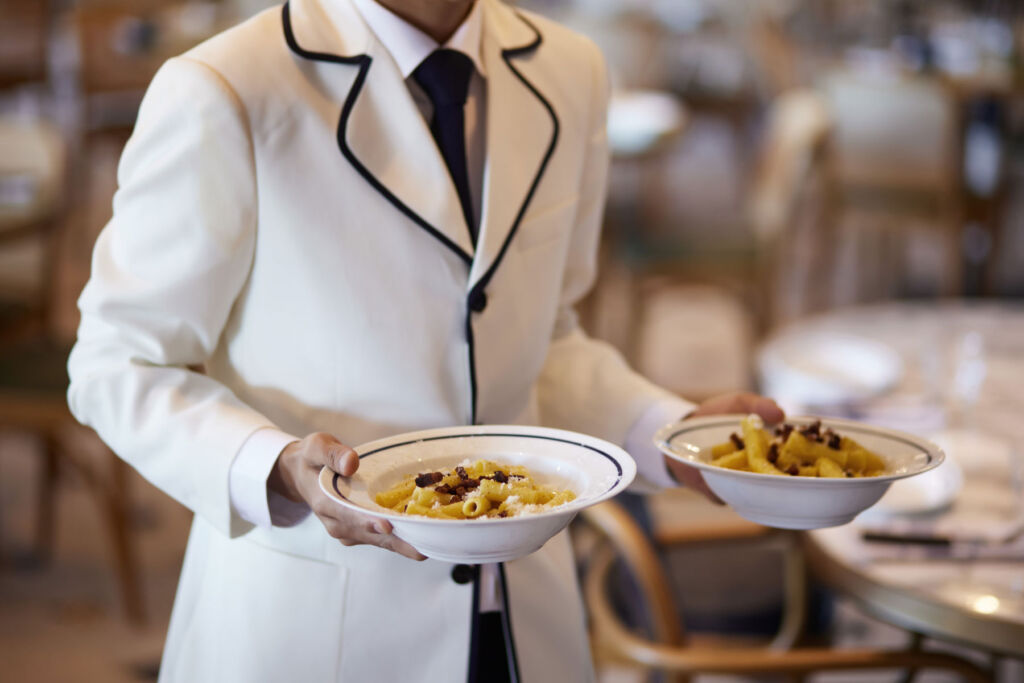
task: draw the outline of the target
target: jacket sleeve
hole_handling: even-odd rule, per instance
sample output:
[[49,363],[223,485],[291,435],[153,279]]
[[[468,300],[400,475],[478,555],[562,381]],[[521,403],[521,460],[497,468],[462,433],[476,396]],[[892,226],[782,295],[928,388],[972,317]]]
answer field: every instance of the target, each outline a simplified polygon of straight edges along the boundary
[[[607,74],[603,59],[596,47],[588,43],[592,50],[591,67],[592,83],[590,137],[580,188],[580,202],[564,275],[558,314],[551,345],[538,382],[538,393],[542,423],[547,425],[588,433],[625,447],[634,427],[659,406],[680,405],[679,418],[689,405],[665,390],[658,387],[630,369],[620,353],[609,344],[588,337],[578,324],[574,306],[592,286],[596,275],[596,261],[606,189],[609,161],[606,127],[609,91]],[[641,475],[650,482],[665,482],[666,476],[661,457],[639,457],[633,452]]]
[[90,279],[79,299],[81,318],[77,341],[69,359],[69,405],[77,420],[94,428],[105,442],[143,476],[227,534],[238,535],[252,528],[231,509],[229,494],[229,471],[235,454],[253,431],[274,425],[215,380],[188,368],[203,364],[214,352],[234,303],[248,276],[253,258],[257,208],[252,146],[247,120],[235,94],[221,76],[202,63],[181,57],[168,61],[156,75],[144,99],[135,130],[120,160],[113,216],[96,242]]

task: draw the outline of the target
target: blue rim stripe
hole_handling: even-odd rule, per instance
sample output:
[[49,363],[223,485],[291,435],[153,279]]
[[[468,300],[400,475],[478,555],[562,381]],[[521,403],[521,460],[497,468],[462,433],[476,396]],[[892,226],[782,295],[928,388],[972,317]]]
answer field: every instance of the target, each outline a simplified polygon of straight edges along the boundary
[[[883,437],[902,443],[915,449],[926,455],[927,459],[926,464],[931,464],[933,458],[932,454],[915,442],[902,437],[888,434],[880,434],[867,427],[859,427],[855,425],[843,425],[840,429],[866,435]],[[726,419],[719,422],[711,422],[683,427],[671,434],[665,441],[670,446],[677,437],[692,431],[713,427],[736,425],[735,419]],[[829,420],[825,419],[821,423],[825,426]]]
[[499,433],[471,433],[444,435],[414,439],[377,448],[359,455],[359,459],[393,448],[409,445],[414,443],[434,441],[457,438],[500,437],[523,438],[529,438],[560,442],[585,448],[598,453],[613,463],[616,469],[617,475],[621,478],[623,471],[618,461],[608,453],[595,447],[573,440],[541,435],[532,435],[517,433]]

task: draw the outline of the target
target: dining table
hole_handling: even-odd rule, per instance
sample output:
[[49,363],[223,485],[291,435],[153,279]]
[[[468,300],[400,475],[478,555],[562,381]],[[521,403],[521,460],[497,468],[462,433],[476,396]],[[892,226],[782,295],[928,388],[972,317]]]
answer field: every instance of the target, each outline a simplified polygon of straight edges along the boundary
[[[1024,401],[1024,305],[988,300],[895,301],[840,309],[796,321],[770,336],[760,350],[759,365],[763,390],[780,390],[780,401],[789,412],[852,418],[926,436],[945,448],[948,462],[925,489],[892,491],[877,505],[847,525],[804,532],[802,543],[809,570],[815,578],[874,617],[910,632],[910,647],[921,647],[925,638],[964,645],[988,655],[994,678],[1010,681],[1024,678],[1024,673],[1024,589]],[[896,504],[885,505],[894,493]]]

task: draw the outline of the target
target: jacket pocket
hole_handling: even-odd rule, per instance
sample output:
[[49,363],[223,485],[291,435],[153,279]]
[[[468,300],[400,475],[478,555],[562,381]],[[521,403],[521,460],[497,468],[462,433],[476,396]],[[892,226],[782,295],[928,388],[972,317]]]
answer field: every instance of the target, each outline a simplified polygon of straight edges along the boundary
[[211,549],[201,566],[185,566],[179,593],[197,591],[195,607],[176,653],[165,653],[166,670],[161,670],[161,682],[217,681],[221,683],[276,683],[280,681],[336,681],[348,570],[337,565],[273,550],[244,539],[231,540],[210,536]]

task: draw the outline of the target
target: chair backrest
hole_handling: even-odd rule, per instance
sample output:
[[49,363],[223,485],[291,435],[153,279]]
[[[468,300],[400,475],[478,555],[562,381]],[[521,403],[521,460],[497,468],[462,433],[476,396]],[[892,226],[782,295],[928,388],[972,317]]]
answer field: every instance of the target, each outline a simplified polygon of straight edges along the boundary
[[923,191],[941,193],[953,191],[957,179],[956,109],[953,97],[941,82],[927,77],[890,74],[870,75],[841,70],[831,73],[822,80],[819,88],[829,105],[833,126],[834,173],[837,182],[843,185],[895,190]]
[[792,220],[799,196],[827,140],[831,125],[828,109],[824,100],[812,90],[797,89],[783,93],[774,100],[769,110],[755,175],[752,186],[749,216],[756,236],[764,242],[781,234]]
[[79,87],[84,95],[130,91],[143,91],[167,55],[157,49],[158,34],[157,21],[158,4],[148,0],[144,2],[127,2],[123,0],[95,0],[77,3],[73,15],[74,33],[79,52]]
[[44,121],[23,121],[16,119],[0,119],[0,300],[27,306],[26,314],[38,318],[45,325],[49,306],[56,258],[57,227],[65,195],[67,158],[65,142],[56,127]]
[[760,12],[756,17],[748,30],[748,47],[754,59],[762,89],[768,96],[775,96],[798,87],[800,82],[799,63],[799,49],[785,29],[779,17],[767,12]]
[[51,17],[49,0],[0,0],[0,66],[0,88],[47,80],[48,70],[48,43]]
[[46,121],[0,117],[0,240],[26,225],[38,223],[40,218],[47,217],[62,198],[66,160],[65,144],[58,129]]
[[[604,650],[616,657],[615,661],[664,671],[670,681],[688,681],[692,675],[707,673],[731,674],[746,677],[783,676],[800,680],[813,671],[941,668],[955,672],[971,683],[990,681],[992,675],[972,662],[950,654],[909,650],[841,648],[791,648],[796,635],[780,640],[787,629],[784,625],[771,647],[732,646],[695,647],[685,644],[670,645],[670,637],[658,632],[671,630],[672,622],[678,623],[671,595],[667,593],[668,579],[644,533],[618,502],[608,501],[581,511],[583,519],[600,531],[608,542],[595,544],[584,577],[584,593],[592,624],[595,652]],[[625,563],[641,589],[641,598],[650,606],[655,628],[653,640],[637,635],[619,619],[607,593],[606,581],[616,558]],[[790,557],[802,566],[803,561],[798,552]],[[803,602],[797,606],[803,611]]]
[[681,645],[685,643],[686,635],[681,615],[677,609],[669,581],[656,552],[644,532],[624,508],[612,500],[586,509],[581,513],[586,522],[597,528],[616,550],[616,555],[626,563],[630,574],[635,580],[644,605],[648,607],[652,635],[656,641],[668,645]]
[[78,51],[77,76],[85,129],[90,133],[112,133],[126,138],[133,126],[144,91],[164,61],[187,50],[217,31],[222,10],[218,3],[184,3],[180,0],[78,0],[72,14],[73,32]]

